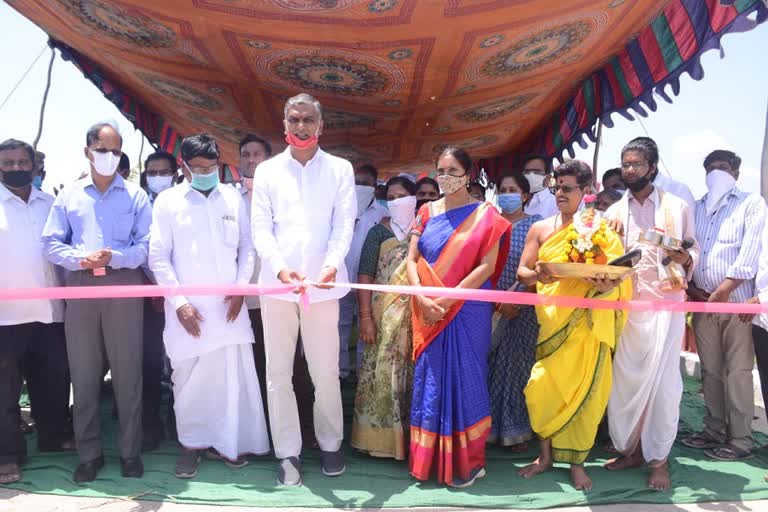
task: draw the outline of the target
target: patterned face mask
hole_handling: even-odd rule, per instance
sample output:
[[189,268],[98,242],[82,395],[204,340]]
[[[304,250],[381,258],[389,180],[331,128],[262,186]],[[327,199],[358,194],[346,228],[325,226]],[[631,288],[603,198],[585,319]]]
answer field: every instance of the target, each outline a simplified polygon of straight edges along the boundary
[[436,181],[437,181],[442,191],[445,195],[449,195],[456,192],[466,185],[466,177],[464,176],[459,177],[446,174],[436,176]]

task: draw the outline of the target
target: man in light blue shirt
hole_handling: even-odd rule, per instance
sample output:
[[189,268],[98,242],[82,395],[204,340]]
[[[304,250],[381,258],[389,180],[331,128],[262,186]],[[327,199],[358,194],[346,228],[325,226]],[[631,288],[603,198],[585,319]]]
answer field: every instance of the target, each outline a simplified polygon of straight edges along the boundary
[[[144,283],[142,268],[147,261],[151,209],[146,193],[139,187],[122,179],[116,172],[122,151],[122,138],[113,126],[103,123],[95,125],[88,130],[84,154],[90,165],[90,174],[62,190],[56,199],[42,234],[44,252],[49,261],[66,269],[65,285],[72,286],[140,285]],[[65,330],[74,396],[74,428],[80,462],[74,474],[75,483],[92,482],[104,464],[99,409],[101,383],[105,357],[109,364],[120,423],[120,449],[122,476],[141,477],[144,471],[140,456],[142,440],[142,346],[143,300],[139,298],[66,300]]]
[[[688,295],[693,301],[708,302],[745,302],[753,296],[766,212],[765,202],[759,194],[742,191],[736,186],[741,159],[731,151],[717,150],[708,155],[704,162],[708,192],[695,205],[696,237],[701,247],[701,256],[688,289]],[[710,450],[705,454],[718,460],[733,461],[750,457],[753,443],[751,427],[754,409],[752,370],[755,356],[750,325],[740,321],[736,314],[697,313],[692,317],[698,351],[702,365],[702,384],[707,414],[704,419],[704,430],[682,441],[686,446]]]

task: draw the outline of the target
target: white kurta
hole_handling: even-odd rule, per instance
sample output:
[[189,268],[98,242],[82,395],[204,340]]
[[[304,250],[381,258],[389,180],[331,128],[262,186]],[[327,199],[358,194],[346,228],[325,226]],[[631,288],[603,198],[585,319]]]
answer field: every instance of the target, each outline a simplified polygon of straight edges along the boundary
[[529,216],[538,215],[545,219],[553,216],[559,213],[557,206],[555,196],[546,188],[534,194],[533,195],[529,204],[524,208],[524,212]]
[[[269,449],[263,408],[251,348],[254,339],[246,307],[242,308],[235,322],[227,322],[226,317],[229,306],[222,296],[175,296],[166,298],[164,343],[173,368],[173,383],[179,440],[188,448],[214,447],[227,457],[233,459],[243,453],[264,453]],[[185,182],[159,195],[154,205],[148,264],[160,286],[248,284],[253,272],[255,251],[252,246],[247,208],[238,191],[232,187],[220,184],[206,197]],[[192,304],[202,316],[200,338],[195,338],[188,334],[178,319],[176,310],[186,304]]]
[[[304,273],[311,280],[316,280],[322,268],[328,266],[337,268],[336,282],[348,282],[348,274],[344,260],[350,248],[357,211],[353,168],[349,162],[318,149],[314,157],[303,166],[291,156],[290,145],[285,151],[260,164],[255,173],[252,194],[252,219],[253,241],[261,260],[260,285],[279,285],[277,275],[281,270],[290,269]],[[308,293],[310,303],[338,299],[347,294],[348,288],[336,287],[326,290],[310,287]],[[299,294],[288,293],[274,298],[295,302],[299,302]]]

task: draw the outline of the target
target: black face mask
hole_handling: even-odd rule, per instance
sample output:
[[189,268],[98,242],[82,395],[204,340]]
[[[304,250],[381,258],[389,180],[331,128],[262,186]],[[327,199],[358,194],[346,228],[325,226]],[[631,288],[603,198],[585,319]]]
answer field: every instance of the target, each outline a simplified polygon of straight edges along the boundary
[[18,170],[16,171],[3,171],[3,183],[12,188],[20,188],[25,187],[31,184],[33,180],[33,173],[29,171],[24,171]]
[[626,186],[630,191],[634,192],[638,192],[644,189],[648,185],[653,182],[656,176],[655,172],[652,177],[649,173],[645,175],[632,182],[626,181],[624,182]]

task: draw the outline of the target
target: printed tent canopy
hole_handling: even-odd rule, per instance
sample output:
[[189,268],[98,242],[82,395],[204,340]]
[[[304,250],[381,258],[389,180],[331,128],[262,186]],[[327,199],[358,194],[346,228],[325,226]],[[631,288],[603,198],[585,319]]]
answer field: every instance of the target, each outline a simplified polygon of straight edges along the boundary
[[304,90],[318,97],[325,107],[324,148],[357,163],[371,161],[388,173],[425,171],[442,144],[457,144],[468,149],[492,174],[516,155],[534,151],[553,156],[593,133],[595,121],[616,112],[655,110],[652,93],[670,82],[676,95],[679,89],[678,78],[683,71],[698,79],[702,77],[698,56],[705,50],[717,46],[723,33],[750,27],[748,16],[756,11],[761,22],[768,11],[762,0],[535,0],[9,0],[12,6],[47,32],[56,46],[159,147],[177,153],[182,135],[203,131],[213,133],[222,144],[226,162],[237,163],[237,141],[251,130],[283,148],[282,107],[287,97]]

